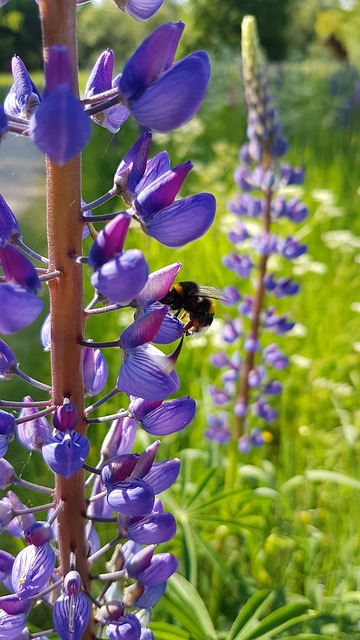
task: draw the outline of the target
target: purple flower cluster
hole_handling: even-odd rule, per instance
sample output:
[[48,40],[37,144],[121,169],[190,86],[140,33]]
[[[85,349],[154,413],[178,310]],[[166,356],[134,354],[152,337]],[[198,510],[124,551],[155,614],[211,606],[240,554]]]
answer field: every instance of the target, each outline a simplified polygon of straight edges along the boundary
[[[85,399],[102,393],[108,382],[108,369],[103,348],[118,348],[121,360],[114,387],[87,408],[75,403],[78,392],[69,388],[60,400],[53,388],[20,371],[17,358],[8,345],[0,339],[0,381],[10,380],[15,375],[47,395],[43,400],[1,401],[0,420],[0,490],[9,490],[0,500],[0,530],[21,539],[23,547],[16,556],[0,550],[0,581],[9,593],[0,597],[0,638],[28,637],[26,618],[34,603],[45,602],[52,607],[53,626],[62,640],[81,640],[93,616],[97,635],[130,640],[154,640],[150,625],[152,608],[163,594],[168,580],[177,568],[177,559],[167,552],[156,553],[158,544],[166,543],[175,535],[176,522],[158,497],[176,481],[181,466],[178,458],[155,461],[161,437],[186,429],[195,416],[196,402],[190,397],[167,398],[181,389],[175,368],[183,342],[184,324],[162,301],[168,294],[182,265],[178,261],[152,272],[141,250],[129,245],[128,233],[131,223],[166,247],[178,248],[202,236],[212,224],[215,213],[215,199],[209,192],[176,198],[193,164],[189,161],[172,168],[166,150],[150,157],[151,129],[167,133],[189,121],[199,108],[209,83],[210,69],[208,55],[200,50],[175,63],[175,55],[184,24],[164,24],[146,39],[127,62],[121,74],[113,78],[114,56],[109,49],[100,56],[87,82],[83,101],[73,91],[71,60],[66,46],[53,45],[46,56],[44,95],[37,90],[22,60],[15,55],[12,61],[13,84],[0,111],[0,137],[10,132],[28,137],[61,169],[84,149],[90,137],[92,120],[115,134],[131,114],[146,129],[119,163],[110,190],[91,203],[82,202],[81,218],[83,241],[91,234],[93,241],[86,255],[65,255],[76,267],[90,269],[93,298],[81,312],[86,339],[77,333],[72,348],[80,353],[79,378]],[[56,268],[50,271],[49,260],[23,244],[20,226],[5,200],[0,195],[0,334],[12,334],[31,324],[44,308],[39,296],[43,280],[60,289],[64,274]],[[55,480],[48,488],[19,477],[6,456],[13,437],[42,461]],[[91,336],[98,314],[119,312],[124,308],[133,310],[133,322],[109,343],[94,342]],[[159,9],[163,0],[126,0],[115,3],[136,20],[145,20]],[[65,520],[73,536],[73,516],[84,531],[84,558],[70,542],[67,551],[59,531]],[[40,330],[44,350],[54,357],[54,341],[59,332],[53,308]],[[14,485],[49,496],[48,503],[27,508],[13,490]],[[87,462],[92,455],[90,432],[107,422],[112,424],[105,435],[94,467]],[[123,200],[125,211],[94,216],[93,210],[116,196]],[[91,417],[94,411],[121,393],[121,409],[108,415]],[[58,489],[72,484],[80,494],[78,515],[69,513],[68,494]],[[143,451],[133,453],[138,429],[144,431],[150,443]],[[112,535],[102,547],[97,527],[105,523]],[[103,571],[96,564],[110,550],[114,553]],[[176,342],[171,354],[165,353],[157,346]],[[48,512],[45,522],[35,518],[43,511]],[[52,362],[54,380],[57,365]]]
[[[232,436],[237,439],[239,450],[244,453],[273,439],[267,425],[277,419],[278,411],[273,405],[273,398],[281,393],[282,385],[277,379],[277,373],[287,367],[288,359],[274,340],[274,336],[285,336],[294,326],[287,313],[277,313],[271,298],[280,299],[295,295],[299,289],[299,284],[293,280],[284,263],[299,258],[307,249],[292,235],[280,236],[280,225],[288,231],[292,225],[302,223],[308,213],[307,206],[295,197],[287,198],[286,193],[303,182],[303,171],[278,162],[288,147],[282,136],[267,86],[265,67],[259,47],[254,18],[244,18],[242,30],[242,48],[243,72],[248,119],[248,142],[240,148],[239,158],[241,163],[234,173],[234,181],[240,193],[227,204],[233,218],[233,226],[227,237],[234,248],[223,259],[223,263],[241,282],[240,286],[229,286],[225,290],[230,305],[236,306],[238,316],[226,319],[222,331],[222,338],[229,351],[215,354],[210,362],[221,371],[221,382],[219,386],[212,385],[209,390],[213,403],[222,409],[220,413],[208,416],[207,438],[224,443]],[[231,413],[235,427],[230,426]]]

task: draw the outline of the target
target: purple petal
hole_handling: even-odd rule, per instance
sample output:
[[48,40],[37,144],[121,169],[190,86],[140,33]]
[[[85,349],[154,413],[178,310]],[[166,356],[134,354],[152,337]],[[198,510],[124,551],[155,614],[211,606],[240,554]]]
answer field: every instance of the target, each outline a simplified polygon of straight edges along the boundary
[[107,262],[117,254],[122,252],[126,236],[131,220],[131,216],[125,213],[120,213],[112,220],[99,232],[97,237],[90,250],[88,261],[91,268],[95,270]]
[[9,100],[5,99],[5,110],[9,115],[18,116],[28,119],[41,100],[39,93],[31,79],[26,67],[21,58],[15,55],[12,59],[12,74],[14,79],[14,83],[9,95]]
[[140,478],[133,478],[126,481],[112,485],[107,497],[108,502],[112,508],[121,513],[130,516],[139,516],[149,514],[153,507],[155,498],[153,488]]
[[[35,518],[34,514],[30,513],[24,513],[23,515],[19,515],[14,518],[10,522],[7,527],[7,532],[11,535],[15,537],[22,537],[25,530],[29,527],[35,522]],[[12,491],[9,491],[6,498],[2,500],[7,501],[9,505],[12,510],[22,511],[27,509],[25,506]]]
[[141,518],[135,522],[131,523],[128,527],[128,533],[129,539],[142,544],[157,544],[168,541],[174,537],[176,530],[176,524],[174,516],[170,513],[153,513],[151,515]]
[[92,275],[91,280],[92,285],[111,302],[126,305],[130,303],[140,292],[143,288],[147,280],[148,274],[148,267],[142,252],[137,249],[131,249],[124,252],[119,256],[111,260],[105,264],[97,271]]
[[71,433],[57,433],[53,438],[49,438],[44,444],[42,448],[42,454],[45,461],[55,474],[56,473],[68,479],[81,468],[87,457],[89,452],[90,446],[89,442],[86,437],[76,432],[72,431]]
[[138,619],[135,615],[131,614],[126,614],[121,617],[119,621],[115,621],[110,623],[106,625],[106,634],[109,640],[139,640],[141,632],[141,628],[140,623]]
[[152,341],[157,334],[160,328],[167,311],[167,306],[161,305],[150,312],[141,316],[125,329],[120,336],[120,347],[126,352],[127,352],[139,346]]
[[98,58],[91,72],[86,84],[85,91],[85,97],[91,97],[96,94],[104,92],[112,88],[112,79],[114,64],[114,52],[110,49],[106,49]]
[[178,200],[165,209],[153,214],[143,221],[142,225],[147,234],[155,238],[165,246],[173,248],[181,247],[205,234],[213,222],[215,216],[216,202],[214,196],[208,192],[199,194]]
[[125,454],[130,453],[136,438],[136,420],[126,417],[114,420],[102,443],[101,449],[101,453],[106,459]]
[[[108,503],[105,497],[93,501],[89,504],[88,511],[89,515],[93,516],[102,517],[111,517],[113,510]],[[102,484],[100,476],[96,476],[91,494],[92,496],[103,491],[105,486]]]
[[4,138],[8,130],[8,118],[3,105],[0,102],[0,141]]
[[145,21],[152,17],[160,8],[162,5],[164,0],[125,0],[125,7],[123,2],[120,3],[120,8],[126,13],[139,22]]
[[172,66],[175,54],[184,26],[182,22],[170,23],[163,25],[157,29],[147,38],[143,42],[138,48],[126,64],[119,84],[122,97],[126,99],[136,95],[150,84],[161,74]]
[[4,611],[0,610],[0,640],[14,640],[17,638],[24,628],[26,623],[26,613],[21,613],[17,615],[9,615]]
[[41,312],[43,307],[43,302],[33,293],[29,292],[22,288],[13,286],[6,284],[0,284],[0,334],[10,334],[15,333],[31,324],[38,316]]
[[184,334],[184,323],[180,319],[170,312],[167,312],[165,316],[162,324],[156,336],[152,342],[155,344],[169,344],[181,338]]
[[148,161],[144,175],[142,179],[137,186],[136,190],[136,194],[138,194],[153,182],[159,177],[164,174],[170,170],[170,161],[168,153],[166,151],[162,151],[157,154],[152,158]]
[[173,202],[175,197],[180,189],[187,175],[193,166],[193,162],[189,161],[172,169],[160,176],[144,190],[140,192],[134,203],[134,206],[138,214],[145,220],[154,212],[169,206]]
[[158,585],[165,581],[174,573],[175,573],[178,567],[178,562],[175,556],[169,553],[163,553],[154,555],[149,566],[142,571],[137,573],[136,578],[140,583],[150,587]]
[[137,121],[144,126],[163,133],[167,133],[180,127],[191,119],[197,112],[205,95],[210,76],[210,63],[207,54],[201,50],[188,56],[177,63],[141,94],[129,99],[132,114]]
[[155,640],[155,637],[151,629],[147,628],[143,628],[141,632],[140,640]]
[[130,112],[126,106],[117,104],[99,113],[91,116],[91,119],[97,124],[107,129],[110,133],[114,134],[118,132],[125,121],[126,121],[130,114]]
[[178,272],[183,265],[179,262],[169,265],[149,274],[148,279],[144,287],[138,296],[137,301],[140,307],[143,309],[147,307],[154,302],[161,300],[170,290]]
[[179,475],[181,463],[180,460],[175,458],[176,459],[167,460],[156,463],[154,463],[151,469],[144,477],[146,481],[153,489],[155,494],[159,494],[171,486],[175,481]]
[[11,484],[14,480],[16,475],[13,467],[5,458],[0,458],[0,489],[4,489]]
[[96,395],[102,391],[106,384],[108,376],[108,369],[106,361],[103,355],[99,349],[94,349],[86,346],[83,350],[83,370],[85,393],[87,397]]
[[45,66],[45,81],[44,96],[45,98],[60,85],[65,85],[70,88],[72,85],[72,65],[67,47],[63,45],[55,45],[50,48],[48,59]]
[[50,351],[51,339],[51,322],[50,313],[45,320],[41,328],[41,340],[43,347],[45,351]]
[[158,448],[159,448],[160,442],[159,440],[156,440],[143,451],[139,457],[133,470],[131,473],[131,477],[138,478],[143,478],[150,470],[154,462]]
[[138,347],[129,353],[122,364],[119,374],[117,384],[118,391],[123,391],[129,395],[134,395],[149,400],[163,400],[177,390],[180,384],[177,375],[173,375],[167,371],[168,360],[169,356],[164,356],[161,351],[150,345]]
[[30,291],[35,292],[41,289],[41,284],[35,268],[28,258],[17,249],[8,243],[6,246],[0,247],[0,263],[2,267],[6,281],[12,282]]
[[13,436],[15,429],[16,424],[14,416],[6,411],[0,410],[0,435],[4,436],[9,437]]
[[30,598],[20,599],[16,594],[10,594],[5,596],[0,597],[0,609],[4,611],[9,614],[14,615],[21,613],[28,613],[32,608],[32,602]]
[[17,366],[18,362],[16,357],[12,350],[8,346],[4,341],[0,339],[0,376],[4,379],[10,378],[14,370]]
[[91,131],[91,126],[89,118],[83,110],[82,103],[75,96],[70,88],[64,84],[58,86],[46,97],[31,118],[30,123],[30,137],[41,150],[50,157],[51,161],[59,166],[63,166],[82,151],[90,139]]
[[55,553],[48,543],[41,546],[30,545],[21,550],[15,558],[12,573],[12,582],[15,593],[21,598],[27,598],[35,596],[45,586],[52,574],[55,567],[56,557]]
[[143,429],[152,435],[158,436],[167,435],[182,430],[191,423],[194,418],[196,411],[196,403],[191,397],[184,397],[163,403],[161,406],[146,414],[141,421],[141,425]]
[[135,606],[147,609],[151,609],[157,603],[164,593],[166,589],[166,581],[153,587],[149,587],[145,586],[142,594],[137,598]]
[[136,187],[143,176],[147,165],[147,161],[149,150],[151,144],[152,136],[150,132],[146,131],[140,137],[133,145],[120,163],[116,171],[114,178],[114,184],[123,190],[123,191],[128,190],[131,194],[135,192]]
[[89,622],[91,613],[90,603],[85,594],[81,592],[76,596],[71,597],[63,594],[58,598],[54,604],[53,611],[53,620],[55,629],[62,640],[80,640],[85,632]]
[[3,246],[7,243],[15,242],[22,237],[21,230],[15,216],[3,197],[0,194],[0,246]]

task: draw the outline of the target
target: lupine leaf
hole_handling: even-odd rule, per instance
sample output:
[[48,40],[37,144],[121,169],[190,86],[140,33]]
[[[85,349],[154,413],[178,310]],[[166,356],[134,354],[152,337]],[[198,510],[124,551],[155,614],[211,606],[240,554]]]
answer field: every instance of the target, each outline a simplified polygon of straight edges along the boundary
[[186,575],[188,579],[195,588],[197,585],[198,573],[197,552],[192,529],[189,522],[188,518],[186,516],[180,519],[180,526],[182,527],[183,535],[184,561],[185,565]]
[[190,634],[186,631],[168,623],[164,622],[155,622],[151,624],[151,629],[154,633],[156,640],[191,640]]
[[226,640],[234,640],[238,637],[239,633],[243,631],[247,624],[256,617],[260,609],[268,599],[271,593],[269,590],[262,590],[255,593],[246,603],[241,609],[231,628]]
[[273,638],[274,632],[278,633],[289,626],[302,622],[308,619],[308,614],[303,615],[308,608],[308,603],[292,603],[284,606],[271,613],[258,623],[255,628],[253,628],[247,633],[240,632],[233,640],[254,640],[266,636],[270,631]]
[[217,640],[217,635],[204,603],[194,586],[180,575],[176,574],[169,579],[165,596],[162,602],[166,610],[172,613],[178,619],[181,624],[191,635],[191,640]]

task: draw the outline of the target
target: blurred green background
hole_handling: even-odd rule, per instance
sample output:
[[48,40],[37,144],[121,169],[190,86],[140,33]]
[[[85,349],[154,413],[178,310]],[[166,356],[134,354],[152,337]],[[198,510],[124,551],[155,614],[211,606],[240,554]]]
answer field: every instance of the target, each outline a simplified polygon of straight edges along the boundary
[[[165,547],[179,557],[179,574],[189,582],[174,579],[153,613],[156,639],[261,638],[356,638],[360,606],[360,474],[359,470],[360,434],[359,390],[360,386],[360,252],[359,181],[360,173],[357,34],[359,3],[284,0],[276,2],[190,2],[166,3],[157,16],[147,23],[137,26],[111,4],[85,5],[79,11],[79,55],[83,88],[92,63],[106,46],[116,50],[117,71],[142,38],[164,21],[184,19],[186,23],[180,56],[197,47],[209,49],[213,67],[211,85],[199,114],[186,126],[170,135],[155,134],[151,154],[167,148],[173,166],[190,158],[195,165],[180,195],[211,190],[217,197],[217,220],[205,237],[178,251],[167,250],[135,228],[128,234],[127,245],[142,248],[152,271],[179,259],[182,263],[181,277],[222,288],[237,281],[223,268],[220,258],[231,250],[223,229],[230,224],[225,202],[237,193],[233,180],[239,146],[246,141],[246,122],[241,69],[239,36],[241,16],[248,12],[257,16],[261,39],[269,59],[269,82],[289,146],[286,162],[305,168],[305,183],[301,193],[311,215],[295,235],[309,246],[307,257],[296,262],[294,272],[302,287],[298,296],[281,302],[280,309],[289,310],[298,327],[279,343],[292,362],[282,380],[284,387],[271,444],[239,457],[236,481],[230,491],[225,486],[228,449],[204,440],[206,416],[212,409],[206,385],[217,382],[219,374],[209,364],[209,355],[215,351],[219,333],[216,325],[201,340],[186,340],[177,367],[181,380],[181,395],[193,395],[199,407],[195,421],[186,431],[163,438],[159,457],[179,456],[183,462],[181,477],[164,498],[167,508],[177,514],[178,537]],[[136,124],[130,120],[116,137],[93,124],[92,139],[83,157],[83,197],[88,203],[110,188],[116,167],[139,133]],[[1,56],[18,53],[32,69],[38,65],[39,51],[25,40],[25,20],[36,11],[36,4],[13,0],[0,13]],[[38,334],[46,313],[36,323],[5,341],[16,351],[22,370],[49,383],[48,354],[43,354]],[[42,192],[29,201],[21,218],[25,241],[39,250],[46,247]],[[126,312],[88,320],[86,338],[114,340],[132,317]],[[46,480],[40,455],[23,451],[14,441],[8,453],[19,475]],[[1,382],[0,398],[18,398],[30,392],[23,382]],[[91,451],[89,463],[96,463],[100,442],[108,426],[90,426]],[[110,374],[107,391],[114,386],[120,363],[118,350],[106,351]],[[2,533],[2,546],[14,554],[23,544]],[[231,635],[230,626],[240,611],[245,611],[238,625],[243,635]],[[121,211],[123,203],[112,201],[98,212]],[[18,496],[28,505],[37,499],[19,488]],[[3,94],[12,82],[5,72],[0,79]],[[143,432],[138,437],[138,451],[150,440]],[[233,312],[218,305],[219,320]],[[256,632],[258,616],[269,623]],[[32,621],[34,631],[41,626],[35,611]],[[117,399],[106,411],[115,412],[121,405]],[[0,58],[0,69],[8,69],[8,58]],[[107,539],[109,526],[103,525],[102,538]],[[275,621],[270,617],[275,610],[282,612]],[[279,233],[291,232],[283,224]],[[192,596],[186,601],[184,589]],[[242,294],[248,287],[241,282]]]

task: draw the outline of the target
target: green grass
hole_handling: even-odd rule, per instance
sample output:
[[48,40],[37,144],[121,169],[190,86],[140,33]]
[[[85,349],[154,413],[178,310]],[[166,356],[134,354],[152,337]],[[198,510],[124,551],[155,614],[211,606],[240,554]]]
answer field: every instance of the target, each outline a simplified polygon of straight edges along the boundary
[[[262,615],[295,598],[307,597],[310,608],[319,613],[296,624],[294,633],[304,632],[342,639],[355,637],[360,584],[360,540],[358,530],[360,503],[358,458],[360,453],[359,370],[360,353],[353,345],[360,342],[359,314],[350,305],[360,301],[359,247],[354,243],[331,249],[326,242],[328,232],[350,230],[355,237],[360,236],[359,199],[360,160],[359,139],[359,113],[354,113],[347,129],[335,124],[335,113],[341,99],[331,96],[327,65],[287,65],[280,78],[272,73],[272,84],[289,145],[288,162],[305,166],[306,174],[303,196],[312,214],[298,234],[308,244],[310,260],[301,277],[301,294],[281,304],[306,330],[302,337],[280,338],[282,349],[295,360],[283,378],[284,388],[272,444],[239,458],[234,491],[228,495],[224,490],[228,451],[203,439],[206,415],[211,409],[206,385],[219,375],[208,365],[208,357],[213,350],[211,330],[200,344],[186,339],[177,369],[181,379],[181,394],[195,397],[199,408],[195,422],[186,431],[162,440],[161,457],[178,456],[183,460],[182,476],[166,499],[169,508],[175,510],[179,522],[177,538],[167,546],[178,554],[181,573],[196,586],[209,611],[215,628],[226,634],[239,610],[251,594],[264,587],[275,591],[276,597]],[[200,114],[192,123],[170,136],[154,136],[153,152],[166,148],[174,165],[191,158],[196,166],[182,193],[212,190],[218,201],[216,222],[206,237],[179,251],[166,250],[134,229],[129,235],[128,246],[136,245],[143,249],[152,270],[179,259],[183,264],[181,279],[191,279],[222,288],[235,280],[221,265],[221,258],[231,247],[222,231],[227,199],[236,193],[232,178],[239,146],[245,141],[245,118],[240,83],[233,95],[229,93],[237,73],[233,64],[227,77],[224,64],[215,67],[213,86]],[[96,127],[84,159],[83,198],[89,202],[112,186],[112,176],[123,155],[138,134],[134,125],[128,123],[116,138]],[[87,337],[104,340],[117,338],[121,329],[116,315],[88,322]],[[155,618],[169,623],[175,619],[173,604],[179,596],[176,590],[158,606]],[[107,352],[113,385],[120,364],[118,352]],[[35,335],[32,327],[10,343],[22,354],[26,337]],[[96,462],[96,449],[107,427],[100,427],[93,443],[91,456]],[[33,357],[30,353],[21,357],[22,367],[30,373]],[[289,637],[290,631],[275,630],[264,638]],[[34,457],[22,456],[20,463],[35,469]],[[112,202],[102,210],[121,211],[122,202]],[[319,201],[318,190],[324,190],[327,200]],[[219,318],[229,313],[218,304]],[[159,629],[159,639],[168,637],[163,629]],[[341,215],[334,216],[334,207],[341,208]],[[142,434],[139,446],[148,440]],[[119,408],[114,401],[111,410]]]

